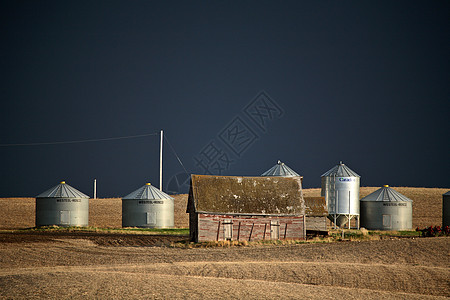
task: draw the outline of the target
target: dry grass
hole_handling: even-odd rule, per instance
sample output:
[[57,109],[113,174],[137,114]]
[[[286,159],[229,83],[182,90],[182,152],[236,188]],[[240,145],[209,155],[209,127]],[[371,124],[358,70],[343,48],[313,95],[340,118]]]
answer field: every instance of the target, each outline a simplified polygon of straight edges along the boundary
[[90,199],[89,204],[89,225],[94,227],[111,228],[118,228],[122,227],[122,203],[121,198],[104,198],[100,199]]
[[394,189],[396,190],[409,198],[413,200],[413,226],[423,228],[432,225],[442,225],[442,194],[446,193],[450,189],[436,188],[418,188],[398,187]]
[[3,209],[0,209],[0,228],[14,229],[19,228],[29,228],[35,226],[35,198],[0,198],[0,207]]
[[182,194],[178,195],[173,195],[171,196],[175,198],[174,202],[175,220],[175,227],[178,228],[185,228],[189,227],[189,216],[186,212],[188,195],[186,194]]

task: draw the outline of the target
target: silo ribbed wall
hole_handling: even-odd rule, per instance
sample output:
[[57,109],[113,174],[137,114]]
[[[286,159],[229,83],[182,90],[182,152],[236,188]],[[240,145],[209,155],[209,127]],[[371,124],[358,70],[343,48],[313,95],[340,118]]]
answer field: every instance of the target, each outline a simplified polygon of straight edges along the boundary
[[404,202],[374,201],[361,201],[361,213],[360,226],[370,230],[412,230],[412,201]]
[[36,198],[36,226],[50,226],[54,225],[59,226],[88,226],[89,218],[89,198]]
[[159,199],[155,200],[137,199],[122,199],[122,226],[125,227],[159,228],[174,228],[174,199]]

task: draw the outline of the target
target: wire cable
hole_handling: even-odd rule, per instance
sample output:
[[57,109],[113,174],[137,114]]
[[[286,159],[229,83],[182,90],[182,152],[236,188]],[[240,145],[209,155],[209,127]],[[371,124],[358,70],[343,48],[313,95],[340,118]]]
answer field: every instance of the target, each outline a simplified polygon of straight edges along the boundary
[[150,136],[159,135],[159,133],[150,133],[146,134],[134,135],[117,137],[105,138],[95,139],[79,140],[67,141],[49,142],[29,143],[7,144],[0,144],[0,147],[8,147],[27,146],[31,146],[52,145],[68,144],[81,143],[94,142],[107,141],[124,139],[128,139],[144,137]]
[[188,171],[186,169],[181,160],[175,151],[173,147],[169,141],[166,134],[164,134],[164,138],[167,142],[171,149],[173,153],[182,167],[184,169],[185,173],[189,175]]

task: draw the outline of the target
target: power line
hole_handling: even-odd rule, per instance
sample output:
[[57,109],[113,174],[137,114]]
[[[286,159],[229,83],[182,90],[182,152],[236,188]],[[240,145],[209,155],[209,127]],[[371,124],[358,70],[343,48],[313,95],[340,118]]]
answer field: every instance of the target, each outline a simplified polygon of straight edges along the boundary
[[[126,139],[140,138],[143,137],[159,135],[161,133],[158,132],[154,133],[150,133],[137,135],[133,135],[116,137],[105,138],[91,139],[80,140],[64,141],[49,142],[29,143],[4,144],[0,144],[0,147],[9,147],[30,146],[53,145],[55,145],[81,143],[95,142],[108,141]],[[166,135],[164,135],[164,138],[168,144],[171,150],[182,167],[186,174],[189,174],[177,153],[169,141]]]
[[173,153],[176,157],[178,161],[182,167],[184,169],[185,173],[189,175],[188,171],[186,169],[183,164],[181,160],[175,151],[173,147],[169,141],[167,137],[167,133],[166,135],[165,133],[164,138],[167,142],[171,149]]
[[128,139],[144,137],[150,136],[159,135],[159,133],[147,133],[149,134],[132,135],[128,136],[114,137],[109,138],[91,139],[81,140],[65,141],[49,142],[29,143],[7,144],[0,144],[0,147],[7,147],[26,146],[31,146],[52,145],[68,144],[81,143],[94,142],[107,141],[124,139]]

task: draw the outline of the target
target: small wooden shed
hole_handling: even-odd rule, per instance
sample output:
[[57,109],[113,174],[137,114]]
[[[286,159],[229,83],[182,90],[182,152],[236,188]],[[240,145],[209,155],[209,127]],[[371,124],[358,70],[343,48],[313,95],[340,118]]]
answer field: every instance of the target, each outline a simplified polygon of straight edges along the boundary
[[190,232],[190,239],[194,242],[217,240],[245,240],[249,241],[269,239],[304,239],[306,235],[305,218],[305,208],[300,177],[251,177],[229,176],[192,175],[187,208],[189,214]]
[[323,232],[327,231],[327,220],[328,212],[326,202],[324,197],[304,197],[305,201],[306,228],[308,232],[314,233],[315,232]]

